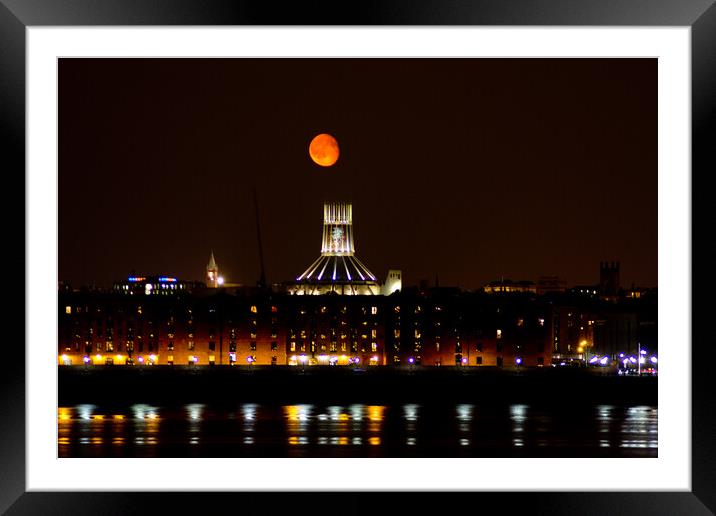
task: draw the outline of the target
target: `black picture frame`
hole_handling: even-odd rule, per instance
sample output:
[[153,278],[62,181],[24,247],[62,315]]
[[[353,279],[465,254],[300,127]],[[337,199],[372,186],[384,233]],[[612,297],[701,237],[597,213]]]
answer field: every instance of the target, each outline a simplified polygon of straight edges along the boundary
[[[692,263],[692,299],[679,300],[692,306],[691,357],[707,356],[711,344],[707,331],[711,305],[706,299],[709,267],[715,262],[706,236],[709,226],[706,176],[716,170],[716,9],[713,0],[619,0],[612,2],[593,0],[474,1],[440,0],[343,1],[339,2],[294,0],[288,7],[274,2],[215,0],[0,0],[0,127],[5,186],[23,206],[2,203],[6,221],[17,221],[17,211],[24,208],[25,176],[25,29],[34,26],[143,25],[462,25],[691,26],[692,140]],[[107,493],[25,492],[25,363],[19,359],[4,360],[0,374],[0,510],[12,514],[122,514],[141,512],[197,512],[229,504],[241,512],[273,514],[281,510],[320,510],[323,505],[351,513],[373,510],[388,501],[374,500],[371,493],[322,494],[320,505],[315,503],[315,493],[294,493],[279,497],[274,493]],[[439,503],[458,510],[484,509],[491,504],[514,510],[548,514],[716,514],[716,447],[714,417],[716,407],[710,386],[708,360],[694,360],[692,367],[692,489],[688,492],[530,493],[443,493]],[[10,261],[7,270],[18,277],[17,271],[25,269],[25,225],[10,223],[3,226],[15,242],[7,242]],[[5,323],[17,333],[2,344],[9,347],[25,340],[24,327],[9,321],[25,321],[25,300],[12,289]],[[428,494],[399,495],[404,511],[425,507]]]

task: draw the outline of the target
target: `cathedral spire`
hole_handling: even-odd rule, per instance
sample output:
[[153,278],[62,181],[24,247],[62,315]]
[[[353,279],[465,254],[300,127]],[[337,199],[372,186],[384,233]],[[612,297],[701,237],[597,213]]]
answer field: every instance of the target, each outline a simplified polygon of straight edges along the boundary
[[216,288],[219,286],[219,282],[218,267],[215,260],[214,254],[212,248],[210,259],[208,264],[206,268],[206,274],[207,286],[212,288]]

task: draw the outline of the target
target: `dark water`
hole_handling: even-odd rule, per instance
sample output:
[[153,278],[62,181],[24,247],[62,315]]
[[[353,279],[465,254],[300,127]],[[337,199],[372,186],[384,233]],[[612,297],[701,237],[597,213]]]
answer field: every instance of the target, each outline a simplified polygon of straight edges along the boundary
[[121,406],[77,405],[58,408],[58,457],[399,457],[404,456],[439,457],[657,457],[657,407],[652,405],[577,405],[572,406],[513,404],[411,404],[382,405],[270,404],[238,403],[234,405],[191,404],[170,406],[136,404]]

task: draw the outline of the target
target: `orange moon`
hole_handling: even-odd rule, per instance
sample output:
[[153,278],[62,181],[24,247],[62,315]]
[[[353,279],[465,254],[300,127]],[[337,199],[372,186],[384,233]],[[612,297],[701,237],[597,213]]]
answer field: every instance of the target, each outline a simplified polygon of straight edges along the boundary
[[322,133],[314,137],[309,146],[309,154],[312,160],[317,164],[324,167],[329,167],[336,163],[340,155],[338,143],[334,137],[329,134]]

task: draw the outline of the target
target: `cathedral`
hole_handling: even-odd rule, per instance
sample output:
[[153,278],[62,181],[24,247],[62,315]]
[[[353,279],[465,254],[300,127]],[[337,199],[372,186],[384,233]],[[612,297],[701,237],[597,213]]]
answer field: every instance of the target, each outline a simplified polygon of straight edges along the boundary
[[332,293],[344,295],[389,295],[401,288],[401,272],[397,270],[390,270],[385,283],[380,285],[375,275],[356,257],[353,229],[352,203],[328,202],[324,204],[321,255],[287,288],[291,294],[302,295],[318,295]]

